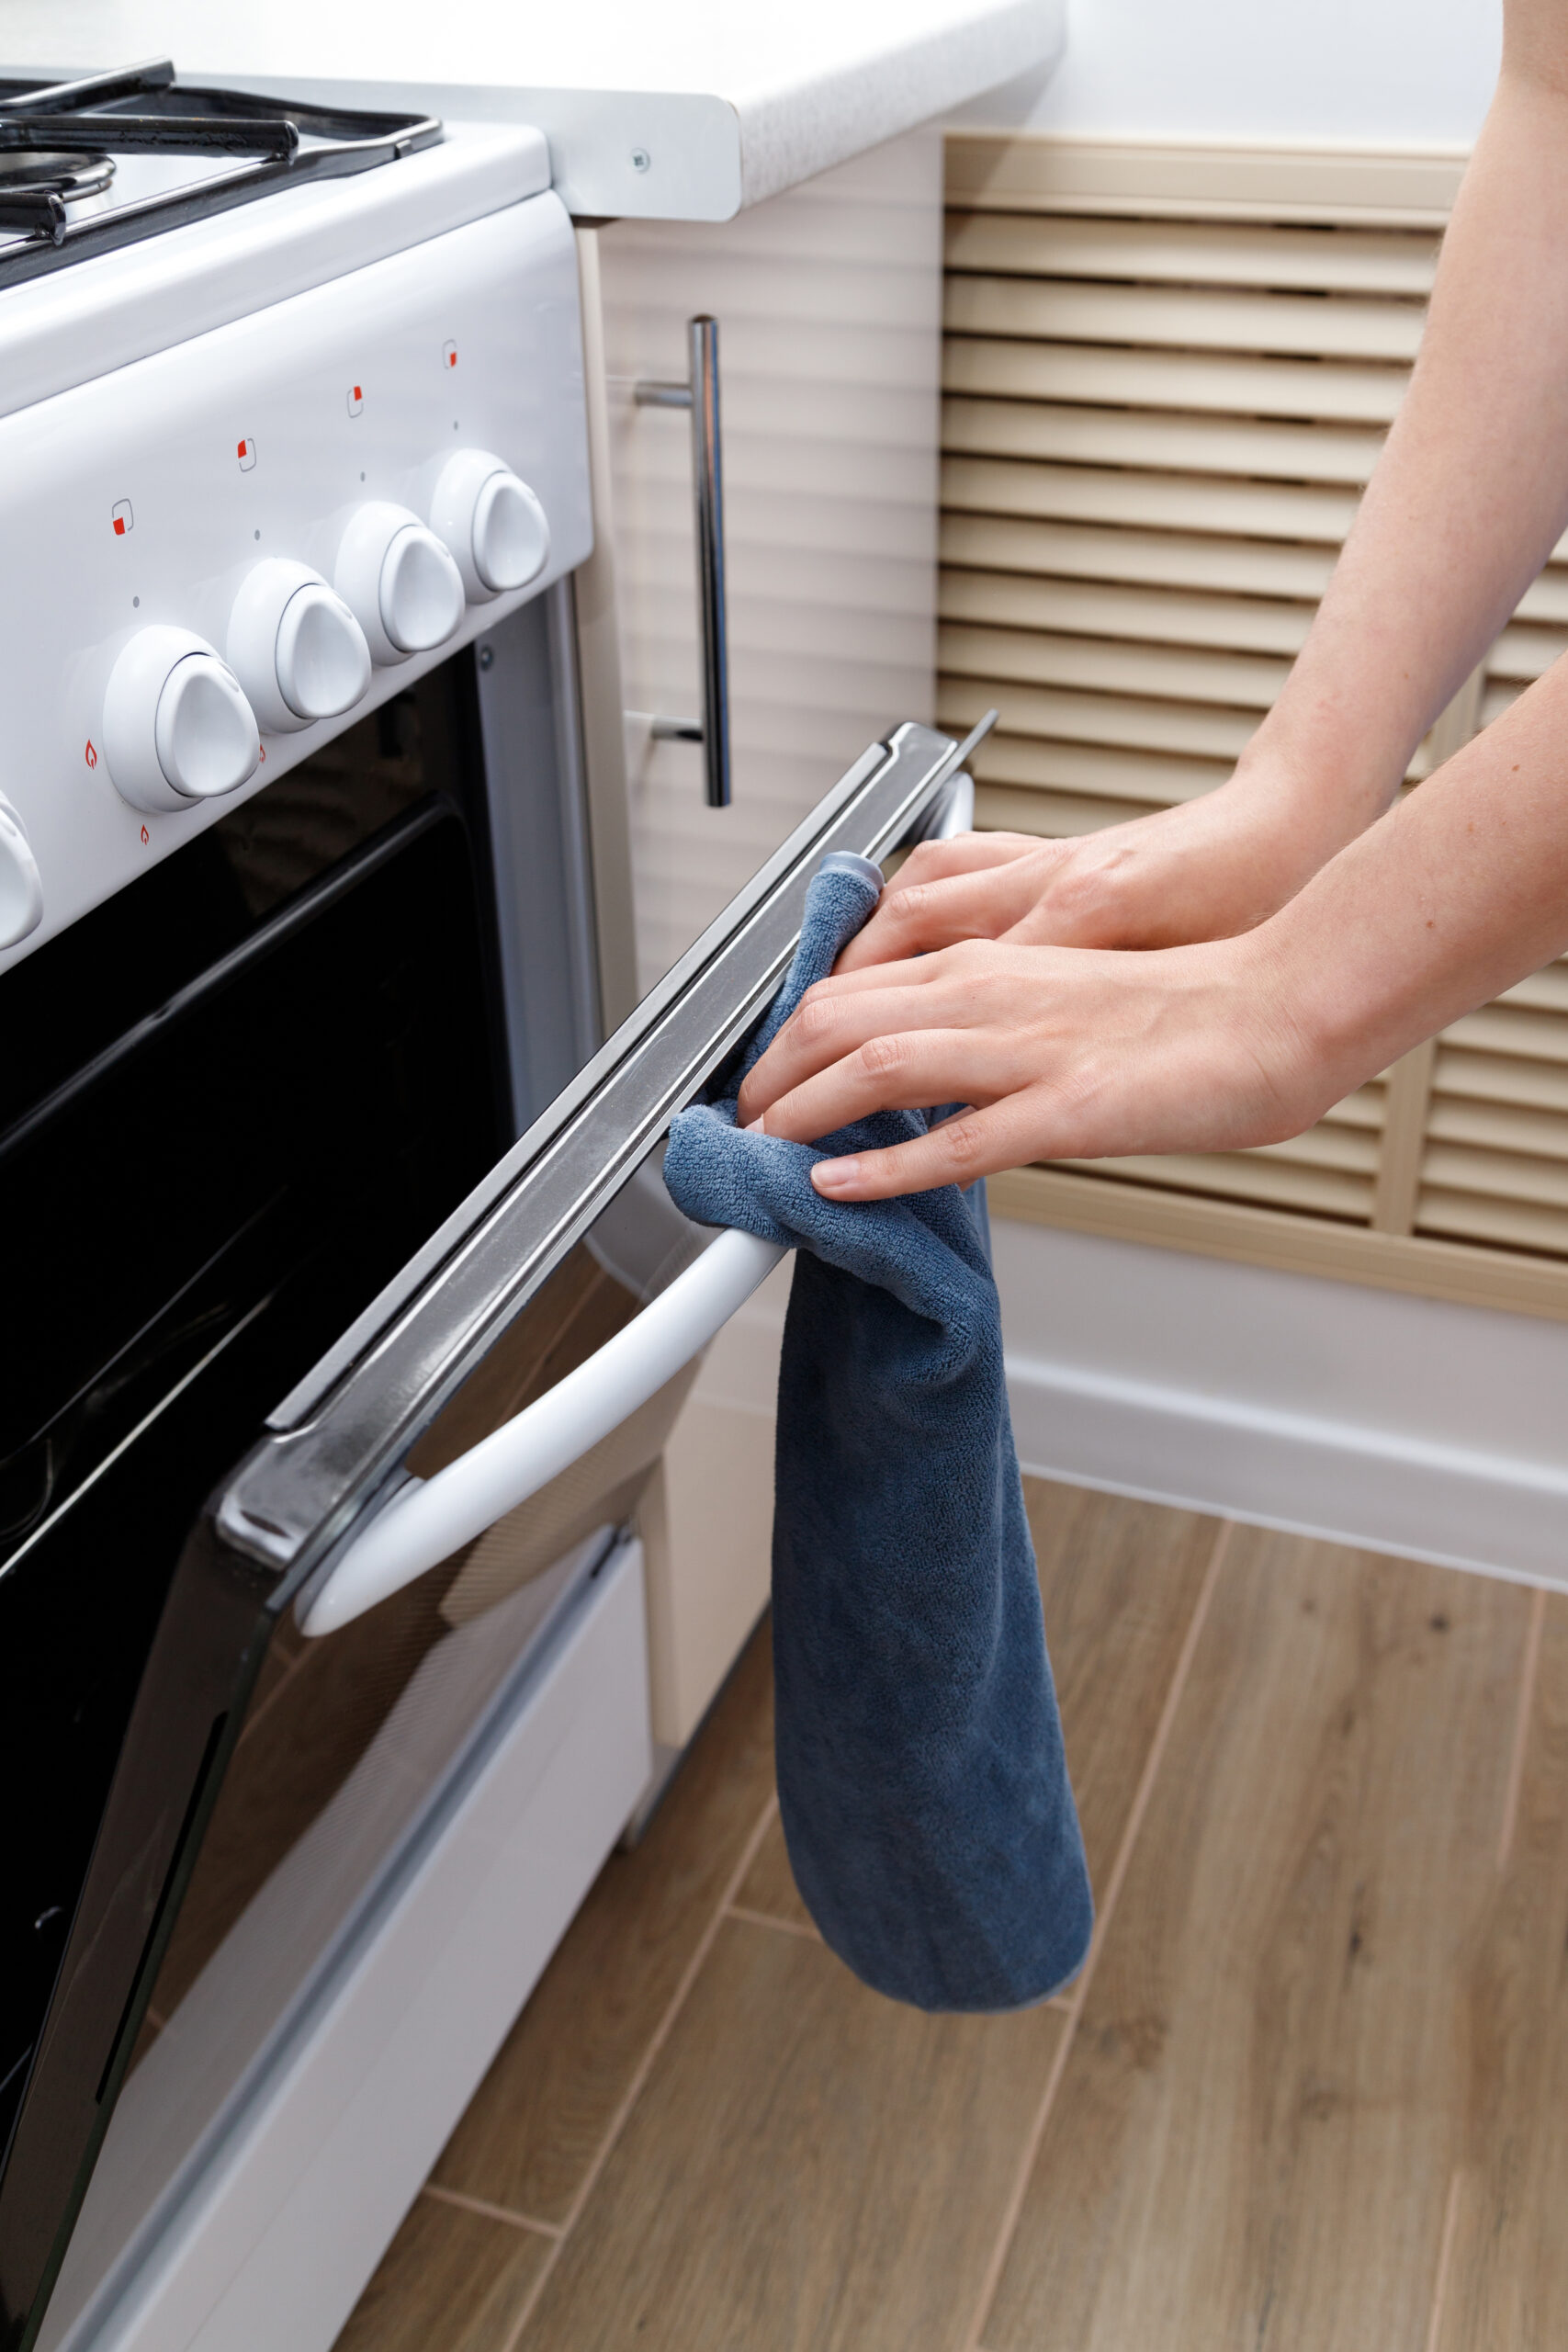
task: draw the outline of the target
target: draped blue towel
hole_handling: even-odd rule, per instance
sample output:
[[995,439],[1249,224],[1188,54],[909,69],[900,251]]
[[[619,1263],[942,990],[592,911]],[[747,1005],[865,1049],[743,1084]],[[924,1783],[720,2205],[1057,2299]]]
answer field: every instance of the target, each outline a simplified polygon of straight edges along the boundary
[[882,877],[864,859],[829,856],[811,885],[795,963],[757,1032],[700,1103],[675,1120],[664,1164],[667,1187],[687,1215],[797,1247],[779,1379],[773,1576],[778,1787],[783,1824],[797,1886],[829,1945],[872,1987],[930,2010],[998,2011],[1041,2001],[1077,1972],[1089,1946],[1093,1905],[1043,1636],[1040,1599],[1006,1396],[998,1296],[990,1268],[983,1190],[948,1187],[875,1203],[830,1202],[814,1191],[808,1171],[818,1159],[902,1141],[927,1130],[930,1114],[882,1112],[810,1147],[736,1127],[739,1079],[874,907]]

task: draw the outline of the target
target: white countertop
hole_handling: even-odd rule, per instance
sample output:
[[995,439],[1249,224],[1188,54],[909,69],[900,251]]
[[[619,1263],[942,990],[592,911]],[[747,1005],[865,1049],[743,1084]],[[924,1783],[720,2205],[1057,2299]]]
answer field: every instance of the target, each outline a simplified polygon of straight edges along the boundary
[[1065,0],[265,0],[222,6],[214,0],[0,0],[0,71],[83,72],[171,55],[185,81],[226,80],[289,98],[427,107],[445,116],[527,120],[547,134],[557,186],[576,215],[719,220],[961,104],[998,83],[1049,64],[1062,47]]

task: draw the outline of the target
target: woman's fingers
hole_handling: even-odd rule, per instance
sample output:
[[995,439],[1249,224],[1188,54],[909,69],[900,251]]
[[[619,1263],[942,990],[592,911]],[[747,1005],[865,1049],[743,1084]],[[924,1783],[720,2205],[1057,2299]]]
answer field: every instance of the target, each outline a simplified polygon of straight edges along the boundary
[[773,1099],[762,1117],[765,1133],[805,1143],[833,1133],[877,1111],[916,1109],[957,1099],[983,1105],[1028,1083],[1034,1073],[1025,1066],[1021,1039],[1007,1032],[924,1030],[878,1035]]
[[872,918],[842,951],[836,968],[839,975],[904,959],[970,939],[994,939],[1024,920],[1038,899],[1040,888],[1036,860],[1016,853],[986,864],[977,859],[967,869],[909,880],[901,873],[897,885],[886,891]]
[[956,1010],[949,991],[940,988],[941,976],[933,957],[930,983],[919,967],[880,967],[840,983],[836,978],[811,990],[743,1082],[737,1105],[740,1124],[750,1125],[794,1087],[874,1040],[904,1033],[966,1025],[952,1017]]
[[980,1178],[1015,1166],[1033,1156],[1026,1099],[1017,1094],[988,1108],[968,1111],[945,1122],[926,1136],[896,1147],[819,1162],[812,1169],[812,1183],[826,1198],[862,1202],[895,1196],[952,1183],[966,1186]]

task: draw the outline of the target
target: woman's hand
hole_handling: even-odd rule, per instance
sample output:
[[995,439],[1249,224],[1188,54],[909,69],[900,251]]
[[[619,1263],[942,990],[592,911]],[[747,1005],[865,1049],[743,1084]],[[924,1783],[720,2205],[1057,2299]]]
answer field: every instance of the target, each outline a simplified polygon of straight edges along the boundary
[[874,915],[841,955],[837,969],[847,974],[974,939],[1078,947],[1153,948],[1230,937],[1250,930],[1281,906],[1377,809],[1364,799],[1304,790],[1272,763],[1256,762],[1200,799],[1086,836],[1051,841],[1010,833],[972,834],[917,847],[888,888]]
[[1284,1138],[1302,1130],[1335,1100],[1326,1073],[1298,1035],[1271,939],[1259,933],[1240,939],[1142,954],[969,942],[903,962],[836,976],[814,987],[743,1084],[738,1111],[742,1124],[806,1143],[874,1112],[960,1100],[972,1106],[909,1144],[818,1164],[813,1180],[825,1195],[848,1200],[878,1198],[976,1178],[1032,1160],[1232,1148]]

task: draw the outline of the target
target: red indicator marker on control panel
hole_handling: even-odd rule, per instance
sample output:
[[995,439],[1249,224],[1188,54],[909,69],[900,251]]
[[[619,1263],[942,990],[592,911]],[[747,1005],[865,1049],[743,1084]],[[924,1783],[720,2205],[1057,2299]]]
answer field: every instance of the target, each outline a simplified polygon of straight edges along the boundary
[[111,509],[111,522],[114,534],[122,537],[135,526],[130,501],[123,500],[116,503]]
[[347,410],[350,416],[357,416],[363,410],[363,395],[362,389],[357,383],[350,388],[347,397]]
[[256,446],[254,438],[247,436],[238,442],[237,451],[238,462],[242,470],[251,470],[256,464]]
[[455,342],[447,341],[443,346],[443,360],[447,368],[454,368],[457,363],[457,349]]

